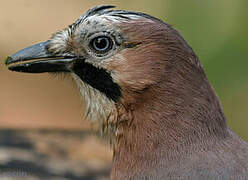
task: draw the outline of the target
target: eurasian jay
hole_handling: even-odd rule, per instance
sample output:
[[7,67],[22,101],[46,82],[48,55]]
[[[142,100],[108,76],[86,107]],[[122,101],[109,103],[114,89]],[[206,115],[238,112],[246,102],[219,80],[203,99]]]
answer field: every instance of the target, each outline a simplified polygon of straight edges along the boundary
[[110,180],[232,180],[248,180],[248,144],[239,137],[227,126],[224,113],[217,97],[207,78],[202,66],[193,50],[181,36],[171,26],[152,16],[143,13],[123,10],[109,10],[114,6],[98,6],[91,9],[84,14],[74,23],[62,31],[55,33],[50,40],[28,47],[7,58],[6,63],[11,71],[15,71],[32,73],[55,72],[65,72],[73,76],[78,86],[85,103],[87,119],[99,123],[101,132],[106,135],[110,136],[114,153]]

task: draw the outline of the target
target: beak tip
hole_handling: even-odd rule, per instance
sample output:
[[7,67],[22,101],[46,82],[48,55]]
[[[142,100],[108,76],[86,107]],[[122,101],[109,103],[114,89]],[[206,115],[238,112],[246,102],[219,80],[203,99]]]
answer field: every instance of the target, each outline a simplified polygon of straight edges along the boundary
[[21,72],[20,68],[16,68],[14,65],[14,67],[10,66],[9,68],[8,66],[8,70],[13,71],[18,71],[18,69],[20,73]]
[[8,64],[12,63],[13,60],[11,56],[8,56],[5,60],[5,65],[10,65]]
[[19,51],[12,55],[7,57],[5,61],[5,65],[8,65],[16,62],[25,61],[27,60],[40,58],[49,56],[48,52],[46,51],[46,47],[49,43],[49,40],[47,41],[30,46]]

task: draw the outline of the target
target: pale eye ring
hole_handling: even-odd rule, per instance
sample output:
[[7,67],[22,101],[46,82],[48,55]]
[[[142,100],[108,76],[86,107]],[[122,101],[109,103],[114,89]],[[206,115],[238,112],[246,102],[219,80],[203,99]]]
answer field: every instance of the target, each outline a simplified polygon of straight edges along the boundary
[[111,49],[112,49],[113,43],[112,39],[106,36],[98,36],[91,40],[90,45],[92,49],[98,53],[105,53]]

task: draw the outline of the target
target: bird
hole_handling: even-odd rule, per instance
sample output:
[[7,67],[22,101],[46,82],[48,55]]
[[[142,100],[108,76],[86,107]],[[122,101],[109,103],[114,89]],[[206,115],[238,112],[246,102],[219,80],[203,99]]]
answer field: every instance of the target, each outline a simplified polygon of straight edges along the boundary
[[208,80],[202,65],[192,48],[172,26],[153,16],[140,12],[114,9],[113,5],[101,5],[92,8],[83,14],[80,18],[63,30],[56,32],[49,40],[24,48],[6,59],[6,64],[11,71],[31,73],[64,73],[72,76],[77,85],[85,105],[85,117],[90,121],[98,124],[102,134],[108,136],[113,148],[113,157],[110,180],[248,180],[248,144],[237,135],[228,127],[222,107],[214,90]]

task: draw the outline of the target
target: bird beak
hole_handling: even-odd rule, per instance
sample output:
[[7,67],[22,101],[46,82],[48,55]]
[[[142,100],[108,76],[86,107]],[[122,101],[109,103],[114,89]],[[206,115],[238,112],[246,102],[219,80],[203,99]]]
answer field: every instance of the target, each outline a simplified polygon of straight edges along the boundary
[[50,54],[47,50],[47,45],[49,44],[49,40],[45,42],[39,43],[23,49],[19,51],[11,56],[7,58],[5,64],[8,65],[8,69],[14,71],[32,73],[54,72],[71,72],[72,67],[76,59],[78,59],[77,57],[73,56],[64,56],[54,55]]

